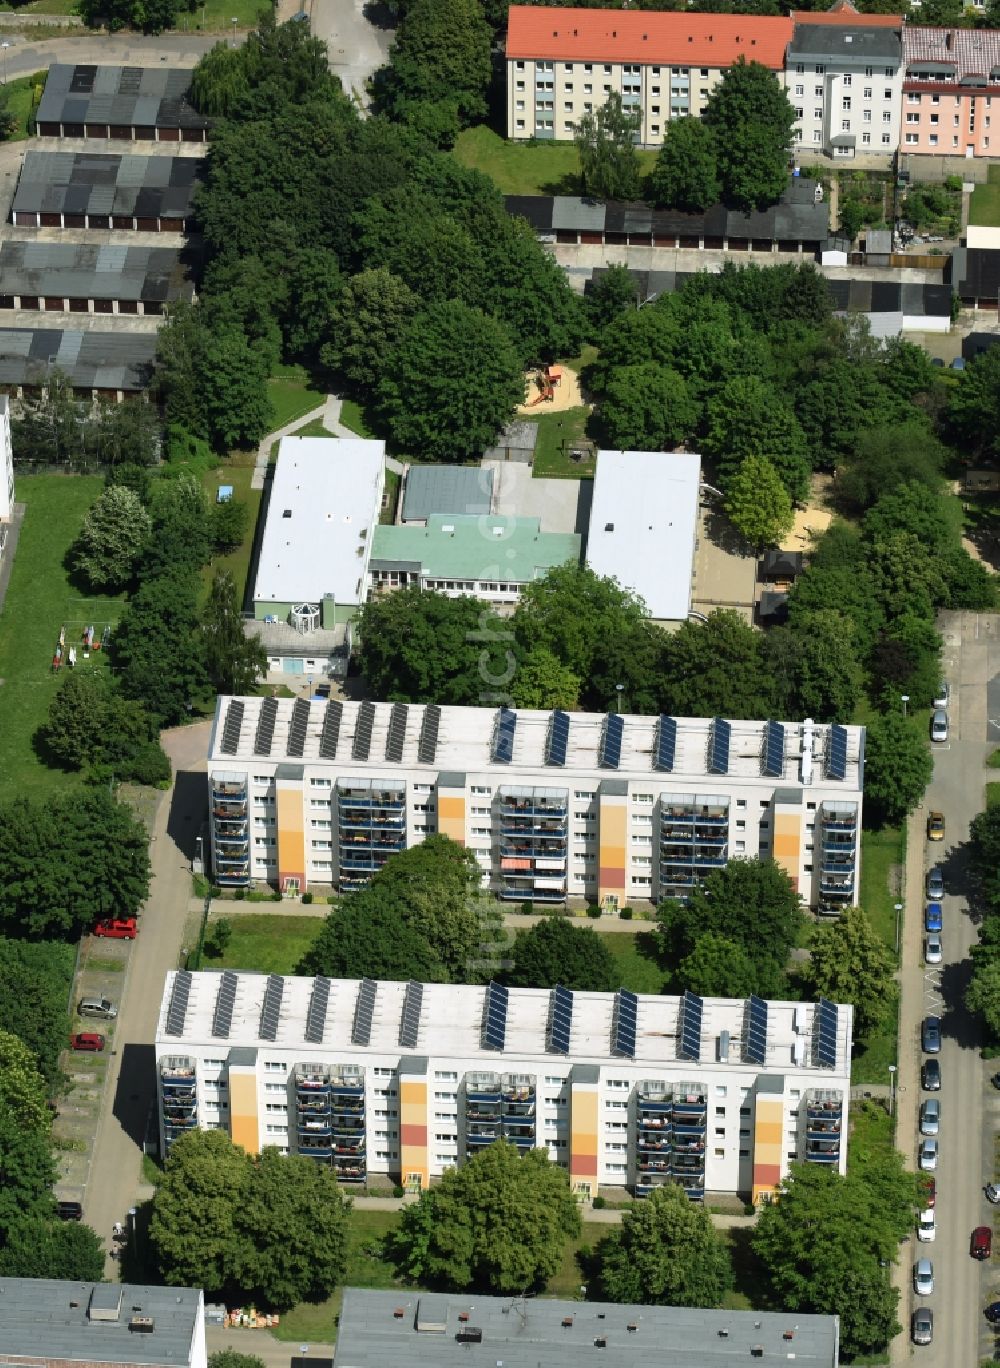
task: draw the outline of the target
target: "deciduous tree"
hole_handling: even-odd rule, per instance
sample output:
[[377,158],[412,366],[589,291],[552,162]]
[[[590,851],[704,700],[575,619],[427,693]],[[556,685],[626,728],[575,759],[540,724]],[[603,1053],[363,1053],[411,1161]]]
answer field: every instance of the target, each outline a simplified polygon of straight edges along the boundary
[[54,1089],[61,1077],[59,1065],[60,1052],[65,1048],[65,1007],[72,983],[74,955],[73,947],[56,941],[34,941],[0,937],[0,1028],[18,1036],[29,1048],[50,1090]]
[[15,1221],[7,1230],[5,1242],[0,1249],[0,1276],[11,1278],[51,1279],[75,1282],[102,1282],[106,1255],[103,1242],[93,1229],[84,1224],[36,1216]]
[[675,969],[674,977],[677,991],[690,991],[700,996],[732,998],[744,998],[756,992],[759,979],[753,962],[743,945],[729,938],[708,930],[696,938],[690,951]]
[[912,719],[903,717],[898,711],[871,718],[866,733],[864,784],[867,819],[873,823],[898,824],[919,804],[931,776],[933,764],[928,743]]
[[254,693],[261,678],[267,672],[267,654],[259,638],[245,633],[234,581],[229,571],[221,571],[214,576],[202,619],[202,629],[204,640],[204,658],[210,682],[217,692],[238,695]]
[[746,458],[726,482],[725,511],[736,530],[756,549],[778,544],[794,525],[794,514],[792,502],[773,464],[764,456],[751,456]]
[[364,891],[341,900],[340,906],[328,916],[317,937],[297,967],[298,973],[348,979],[363,978],[433,982],[442,978],[443,970],[439,960],[421,932],[413,927],[397,907],[380,907],[378,898],[369,896]]
[[575,928],[564,917],[545,917],[528,930],[517,933],[511,952],[514,966],[506,973],[506,981],[514,986],[544,988],[551,988],[558,984],[571,990],[605,992],[615,988],[616,969],[614,960],[603,938],[591,928]]
[[580,1213],[565,1170],[550,1161],[543,1150],[532,1150],[522,1157],[514,1145],[501,1139],[465,1163],[460,1169],[448,1169],[437,1184],[423,1193],[416,1204],[405,1208],[394,1242],[400,1267],[411,1278],[458,1291],[477,1288],[498,1295],[518,1294],[544,1285],[561,1264],[567,1238],[579,1234]]
[[703,211],[718,201],[721,188],[718,172],[715,142],[711,129],[699,119],[691,117],[669,120],[649,185],[656,204],[690,212]]
[[365,270],[350,278],[335,303],[328,337],[321,349],[321,359],[324,364],[367,392],[375,388],[385,371],[389,357],[404,325],[417,310],[420,302],[418,295],[401,279],[382,266]]
[[691,435],[698,422],[699,406],[681,375],[652,361],[618,369],[611,375],[604,390],[600,410],[600,418],[612,447],[621,450],[672,450]]
[[621,314],[636,309],[642,301],[637,280],[625,265],[614,263],[593,277],[587,290],[586,297],[587,310],[593,327],[598,332]]
[[571,710],[577,707],[582,685],[580,678],[560,662],[550,650],[542,645],[526,654],[518,661],[516,671],[510,683],[511,693],[515,707],[546,710],[556,708]]
[[861,908],[846,908],[835,923],[818,926],[813,933],[806,976],[815,995],[853,1005],[856,1036],[865,1037],[885,1019],[895,1001],[894,963],[891,953]]
[[52,1187],[56,1174],[48,1132],[26,1128],[13,1112],[0,1108],[0,1248],[8,1232],[24,1218],[43,1218],[53,1215]]
[[403,119],[413,105],[453,105],[460,125],[481,119],[486,109],[485,95],[491,78],[491,35],[478,0],[412,0],[398,29],[390,57],[389,67],[376,76],[375,86],[381,106]]
[[793,503],[804,502],[808,492],[809,466],[805,437],[795,416],[773,385],[756,375],[736,375],[725,383],[708,405],[708,431],[704,445],[706,450],[715,460],[719,478],[725,488],[748,457],[764,457],[772,464]]
[[719,174],[725,199],[743,208],[762,208],[777,201],[788,183],[788,156],[795,113],[776,76],[758,62],[748,62],[741,56],[726,72],[706,103],[703,120],[714,135]]
[[145,783],[157,783],[170,778],[170,764],[159,743],[152,721],[139,702],[120,697],[106,671],[78,669],[66,675],[50,706],[46,723],[40,734],[46,755],[67,769],[84,770],[94,778],[111,777]]
[[640,168],[634,140],[638,125],[637,115],[624,108],[621,95],[613,90],[597,111],[584,113],[575,130],[574,139],[579,153],[582,185],[585,193],[599,198],[627,200],[638,198],[640,186]]
[[685,622],[679,630],[666,638],[662,668],[662,710],[681,716],[765,717],[774,715],[774,683],[766,660],[764,638],[732,610],[715,610],[704,623]]
[[[197,1286],[214,1293],[229,1286],[241,1238],[237,1228],[237,1213],[250,1184],[250,1168],[245,1152],[233,1144],[226,1132],[193,1130],[176,1141],[171,1147],[160,1182],[154,1195],[149,1232],[150,1243],[162,1277],[168,1285]],[[260,1231],[259,1238],[266,1239],[268,1232]],[[272,1232],[272,1239],[284,1232]]]
[[171,726],[185,719],[192,704],[205,694],[207,679],[197,600],[197,580],[191,572],[181,569],[174,573],[160,575],[143,583],[131,600],[116,629],[111,642],[111,655],[123,695],[141,702],[161,725]]
[[1000,955],[983,956],[974,962],[972,975],[965,996],[965,1004],[968,1010],[979,1015],[986,1029],[994,1041],[1000,1038]]
[[702,1204],[691,1202],[679,1184],[666,1184],[655,1189],[649,1196],[624,1214],[620,1229],[601,1241],[596,1251],[602,1293],[608,1301],[643,1304],[700,1307],[717,1307],[733,1281],[728,1249],[713,1226],[711,1216]]
[[39,1070],[33,1052],[21,1039],[7,1031],[0,1029],[0,1114],[6,1115],[25,1129],[48,1135],[51,1128],[51,1113],[48,1107],[46,1082]]
[[126,587],[132,579],[152,526],[152,519],[135,492],[121,485],[109,485],[99,496],[86,515],[79,535],[70,552],[74,568],[94,591],[115,593]]
[[808,717],[818,721],[843,722],[852,717],[863,688],[863,673],[858,658],[857,637],[852,620],[834,609],[799,611],[790,625],[776,628],[767,634],[766,655],[775,679],[778,715],[791,720],[803,720]]

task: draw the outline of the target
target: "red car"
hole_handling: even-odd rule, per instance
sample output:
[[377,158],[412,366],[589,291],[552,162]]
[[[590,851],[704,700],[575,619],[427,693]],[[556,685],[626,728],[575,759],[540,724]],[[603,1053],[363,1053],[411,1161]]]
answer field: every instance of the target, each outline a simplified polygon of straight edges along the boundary
[[933,1176],[923,1175],[923,1198],[926,1209],[934,1209],[936,1200],[936,1180]]
[[972,1233],[970,1251],[971,1256],[977,1260],[984,1261],[991,1257],[992,1249],[992,1233],[989,1226],[979,1226]]
[[84,1032],[71,1035],[69,1039],[70,1046],[74,1051],[93,1052],[102,1052],[105,1047],[105,1037],[99,1033]]
[[100,921],[94,926],[92,934],[97,937],[105,937],[123,939],[134,939],[137,934],[137,923],[135,918],[127,918],[121,919],[111,918]]

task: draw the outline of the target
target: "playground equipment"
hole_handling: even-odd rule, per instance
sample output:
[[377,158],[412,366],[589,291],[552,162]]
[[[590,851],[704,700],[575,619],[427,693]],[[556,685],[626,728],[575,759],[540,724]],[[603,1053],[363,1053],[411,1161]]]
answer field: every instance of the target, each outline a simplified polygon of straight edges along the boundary
[[540,403],[554,401],[555,395],[555,387],[561,383],[562,373],[559,366],[550,365],[536,374],[535,381],[541,391],[527,406],[532,407]]

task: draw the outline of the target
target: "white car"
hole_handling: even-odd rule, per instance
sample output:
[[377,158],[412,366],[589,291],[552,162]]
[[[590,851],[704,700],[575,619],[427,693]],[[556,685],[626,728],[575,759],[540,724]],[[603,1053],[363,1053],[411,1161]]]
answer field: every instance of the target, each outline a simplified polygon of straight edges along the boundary
[[936,1237],[936,1228],[935,1211],[930,1208],[919,1213],[918,1217],[917,1234],[918,1240],[922,1242],[934,1241]]
[[931,1295],[934,1290],[934,1276],[932,1260],[925,1258],[921,1258],[914,1263],[913,1270],[913,1283],[915,1292],[918,1296]]
[[942,680],[939,684],[934,697],[932,705],[934,709],[945,709],[949,706],[950,698],[950,687],[947,681]]
[[943,963],[943,954],[942,941],[940,933],[933,933],[926,936],[925,951],[925,962],[929,965],[936,965]]

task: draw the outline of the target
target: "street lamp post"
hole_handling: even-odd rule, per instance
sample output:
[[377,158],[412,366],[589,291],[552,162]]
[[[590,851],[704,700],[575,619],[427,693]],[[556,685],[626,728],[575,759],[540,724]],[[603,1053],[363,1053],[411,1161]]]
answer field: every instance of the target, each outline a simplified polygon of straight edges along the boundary
[[616,685],[616,711],[620,716],[621,710],[621,704],[622,694],[624,686],[621,682]]
[[900,696],[903,705],[903,709],[904,719],[907,715],[907,706],[910,699],[909,695],[904,694]]
[[894,903],[895,917],[895,949],[898,956],[900,946],[900,915],[903,909],[903,904],[899,902]]
[[3,66],[3,84],[7,85],[7,51],[10,45],[8,41],[4,40],[0,45],[0,50],[2,50]]
[[895,1077],[897,1070],[897,1066],[891,1063],[888,1067],[890,1078],[890,1096],[889,1111],[890,1117],[894,1115],[895,1091]]
[[238,20],[237,16],[232,16],[233,34],[233,41],[232,45],[235,50],[237,45],[236,36],[236,31]]

